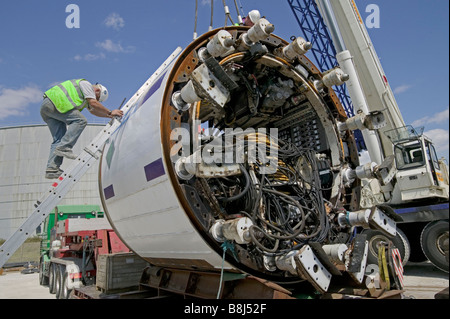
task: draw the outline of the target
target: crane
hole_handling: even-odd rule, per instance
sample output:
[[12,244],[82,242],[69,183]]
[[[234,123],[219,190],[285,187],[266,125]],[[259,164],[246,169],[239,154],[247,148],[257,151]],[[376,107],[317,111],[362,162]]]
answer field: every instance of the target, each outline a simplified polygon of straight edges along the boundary
[[[380,179],[363,180],[362,201],[372,202],[368,198],[389,204],[403,215],[405,223],[430,222],[424,227],[418,228],[412,236],[421,238],[417,242],[427,257],[440,268],[448,272],[448,264],[443,253],[442,244],[448,237],[448,209],[449,187],[448,166],[437,158],[432,141],[423,134],[423,128],[413,128],[405,123],[358,8],[353,0],[287,0],[305,36],[313,45],[312,51],[319,67],[324,71],[331,66],[340,66],[350,77],[347,86],[351,100],[349,105],[347,94],[337,93],[349,118],[365,113],[382,114],[384,124],[371,131],[363,130],[364,141],[373,162],[372,167],[374,171],[378,169],[385,170]],[[434,233],[428,240],[424,238],[428,233]],[[441,253],[434,251],[439,246]],[[407,241],[403,240],[404,246],[408,246]],[[362,206],[369,204],[361,202]],[[411,248],[405,247],[405,251]]]
[[[299,25],[305,39],[312,44],[311,52],[316,63],[314,64],[323,72],[329,70],[339,65],[336,56],[337,53],[332,39],[328,29],[322,17],[318,7],[314,0],[287,0]],[[333,88],[341,103],[348,117],[355,116],[353,105],[347,90],[347,84],[339,86],[334,86]],[[360,130],[354,131],[357,144],[359,151],[367,149]]]

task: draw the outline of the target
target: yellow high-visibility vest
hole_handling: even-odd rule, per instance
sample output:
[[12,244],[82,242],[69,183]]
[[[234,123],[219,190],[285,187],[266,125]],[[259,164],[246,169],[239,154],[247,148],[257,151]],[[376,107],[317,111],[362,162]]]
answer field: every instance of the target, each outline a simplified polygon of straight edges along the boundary
[[87,106],[87,101],[86,101],[79,85],[80,81],[85,79],[77,79],[75,80],[69,80],[55,86],[45,92],[45,95],[52,101],[56,108],[60,113],[65,113],[75,108],[81,111]]

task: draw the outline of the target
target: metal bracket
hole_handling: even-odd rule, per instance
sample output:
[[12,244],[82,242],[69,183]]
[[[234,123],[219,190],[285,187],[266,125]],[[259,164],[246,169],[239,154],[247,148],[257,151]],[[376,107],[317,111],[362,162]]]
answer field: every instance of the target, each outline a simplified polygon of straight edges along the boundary
[[312,249],[309,245],[305,245],[300,249],[300,253],[296,257],[297,270],[300,276],[311,283],[318,291],[322,292],[326,292],[330,284],[331,278],[332,276],[315,255]]
[[192,72],[191,76],[195,89],[197,95],[202,98],[206,99],[215,106],[219,108],[223,108],[228,101],[230,97],[230,92],[205,64],[201,65]]
[[346,254],[346,269],[349,273],[352,278],[359,283],[362,283],[364,278],[367,261],[368,253],[368,242],[365,234],[357,234],[354,240],[353,249],[347,250]]
[[370,215],[369,220],[369,224],[371,228],[379,230],[385,233],[389,236],[391,236],[395,237],[397,232],[396,231],[396,222],[392,219],[379,208],[378,207],[374,207]]

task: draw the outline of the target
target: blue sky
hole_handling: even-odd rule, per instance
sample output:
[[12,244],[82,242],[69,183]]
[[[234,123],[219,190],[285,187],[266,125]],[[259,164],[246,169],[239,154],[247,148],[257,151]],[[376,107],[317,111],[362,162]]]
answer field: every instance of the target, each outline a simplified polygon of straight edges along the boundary
[[[174,0],[158,1],[140,0],[118,1],[108,0],[82,1],[68,0],[17,0],[0,2],[0,127],[15,125],[43,123],[39,111],[43,92],[56,83],[69,79],[83,77],[92,82],[100,82],[109,88],[110,99],[104,104],[111,109],[117,107],[125,97],[130,98],[135,92],[177,46],[186,47],[192,39],[194,28],[195,0]],[[368,29],[406,123],[425,126],[426,134],[432,138],[438,148],[438,156],[449,158],[449,0],[357,0],[357,4],[364,20],[370,14],[365,12],[368,4],[377,4],[380,9],[380,28]],[[238,0],[244,12],[258,8],[275,26],[275,34],[287,39],[294,35],[302,35],[287,0]],[[201,34],[207,31],[210,21],[210,0],[199,0],[197,33]],[[77,4],[80,10],[80,28],[66,28],[66,18],[71,14],[65,10],[69,4]],[[222,0],[214,0],[214,27],[224,26],[225,19]],[[233,18],[237,21],[234,1],[226,0]],[[101,121],[85,111],[85,115],[91,123]]]

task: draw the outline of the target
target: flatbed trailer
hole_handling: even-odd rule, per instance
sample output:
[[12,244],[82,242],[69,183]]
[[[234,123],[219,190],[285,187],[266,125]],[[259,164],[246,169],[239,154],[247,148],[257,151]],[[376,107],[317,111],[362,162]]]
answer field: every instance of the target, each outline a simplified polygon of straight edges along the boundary
[[74,288],[71,297],[73,299],[219,299],[223,300],[244,299],[272,300],[289,299],[400,299],[404,298],[402,289],[386,289],[384,285],[379,289],[371,289],[359,286],[347,286],[343,288],[339,281],[324,294],[320,294],[306,281],[287,287],[283,287],[273,282],[253,276],[240,273],[225,272],[222,274],[218,272],[192,271],[181,269],[151,266],[145,268],[139,281],[137,289],[125,289],[120,292],[107,293],[93,285]]

